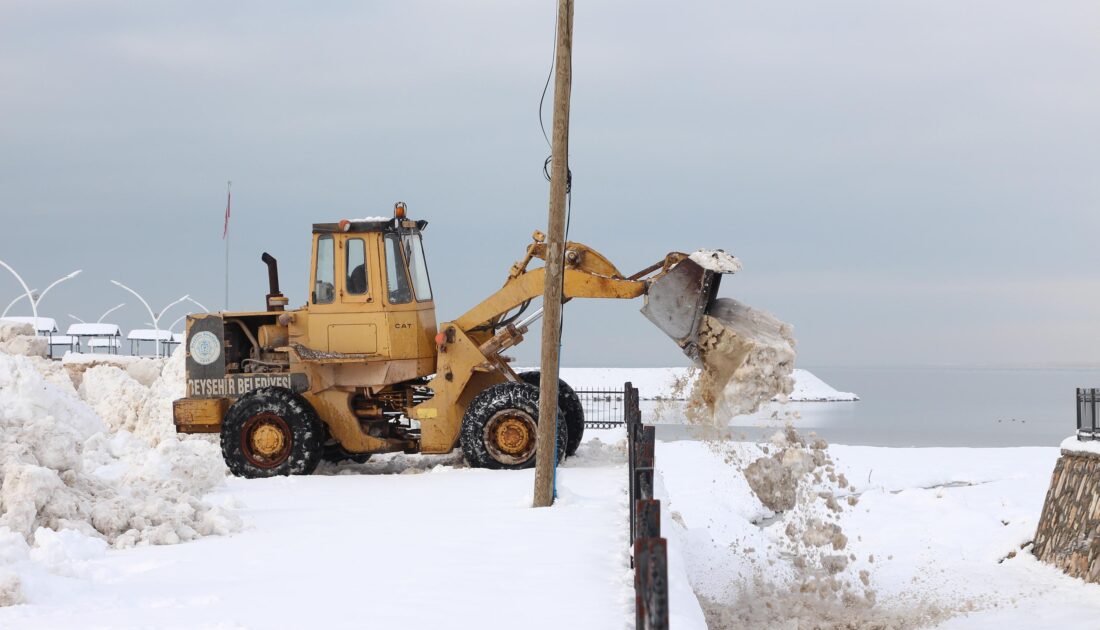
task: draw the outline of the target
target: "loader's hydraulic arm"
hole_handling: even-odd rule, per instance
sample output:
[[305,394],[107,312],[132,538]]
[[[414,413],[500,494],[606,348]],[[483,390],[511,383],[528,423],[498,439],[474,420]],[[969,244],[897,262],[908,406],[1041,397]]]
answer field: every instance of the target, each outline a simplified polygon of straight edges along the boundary
[[[530,262],[537,258],[545,260],[547,247],[541,234],[537,231],[523,258],[513,266],[502,288],[453,321],[440,323],[435,341],[437,346],[437,376],[431,383],[434,397],[408,410],[409,417],[421,420],[421,451],[434,453],[450,451],[457,439],[459,423],[433,421],[437,418],[462,419],[475,393],[498,382],[519,380],[502,352],[522,342],[530,324],[541,315],[541,308],[518,321],[519,313],[508,316],[515,309],[525,307],[544,292],[545,267],[529,269]],[[697,344],[700,325],[717,292],[721,274],[734,272],[704,267],[692,256],[676,252],[666,255],[664,259],[630,276],[625,276],[601,254],[580,243],[568,242],[564,256],[563,301],[578,297],[627,299],[645,296],[642,314],[668,335],[689,357],[698,358]]]
[[[644,295],[650,282],[667,272],[674,265],[688,255],[676,252],[668,254],[663,260],[627,278],[605,257],[593,249],[580,243],[568,242],[565,248],[565,266],[563,284],[563,298],[567,300],[576,297],[591,298],[631,299]],[[528,302],[544,292],[545,266],[529,270],[528,266],[534,258],[545,260],[547,247],[541,232],[534,232],[534,243],[528,246],[525,257],[513,265],[503,287],[454,321],[456,327],[468,333],[488,324],[487,331],[498,324],[506,313]]]

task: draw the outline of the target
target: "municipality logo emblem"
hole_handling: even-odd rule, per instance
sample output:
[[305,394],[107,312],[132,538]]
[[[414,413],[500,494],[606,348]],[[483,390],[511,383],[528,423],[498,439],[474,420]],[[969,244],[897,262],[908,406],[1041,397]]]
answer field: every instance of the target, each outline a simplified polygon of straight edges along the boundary
[[209,365],[218,359],[220,355],[220,343],[217,337],[214,333],[207,331],[201,331],[193,336],[190,341],[189,348],[190,355],[195,361],[201,365]]

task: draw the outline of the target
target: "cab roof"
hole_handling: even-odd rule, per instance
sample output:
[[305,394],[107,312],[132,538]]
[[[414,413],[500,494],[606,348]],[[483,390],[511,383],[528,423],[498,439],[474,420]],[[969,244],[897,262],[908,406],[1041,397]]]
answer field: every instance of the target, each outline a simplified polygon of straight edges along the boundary
[[417,220],[377,217],[371,217],[363,219],[354,219],[342,221],[335,223],[313,223],[313,233],[374,232],[392,232],[405,231],[413,229],[423,231],[428,223],[426,220]]

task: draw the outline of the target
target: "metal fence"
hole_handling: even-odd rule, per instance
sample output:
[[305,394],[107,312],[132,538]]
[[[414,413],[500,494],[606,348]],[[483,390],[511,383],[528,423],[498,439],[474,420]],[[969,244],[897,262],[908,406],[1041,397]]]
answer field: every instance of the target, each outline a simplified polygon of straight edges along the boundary
[[1100,388],[1077,388],[1076,392],[1077,414],[1077,440],[1091,440],[1100,439],[1100,426],[1098,426],[1098,412],[1097,405],[1100,400]]
[[655,427],[642,425],[639,392],[629,381],[621,388],[591,388],[575,390],[581,402],[585,415],[585,427],[603,429],[626,426],[628,447],[629,539],[632,551],[632,564],[635,574],[636,612],[636,630],[668,630],[669,624],[667,541],[661,537],[660,516],[660,501],[654,498],[655,442]]
[[575,391],[584,409],[585,428],[606,429],[624,426],[626,415],[626,390],[619,388],[589,388]]
[[668,630],[669,624],[667,541],[660,535],[660,501],[654,498],[655,440],[655,427],[642,425],[638,390],[626,382],[624,389],[624,419],[627,429],[628,443],[629,499],[630,512],[629,517],[630,539],[633,550],[632,562],[635,573],[636,611],[636,629],[641,630]]

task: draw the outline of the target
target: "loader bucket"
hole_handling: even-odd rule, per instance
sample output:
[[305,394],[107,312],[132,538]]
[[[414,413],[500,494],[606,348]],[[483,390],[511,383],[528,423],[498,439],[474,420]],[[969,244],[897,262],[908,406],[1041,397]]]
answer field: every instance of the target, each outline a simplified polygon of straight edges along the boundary
[[698,346],[700,330],[704,317],[714,302],[719,288],[722,273],[705,268],[688,257],[678,263],[668,272],[655,280],[649,285],[641,312],[652,322],[670,337],[697,364],[701,363]]

